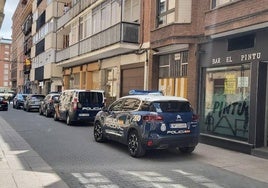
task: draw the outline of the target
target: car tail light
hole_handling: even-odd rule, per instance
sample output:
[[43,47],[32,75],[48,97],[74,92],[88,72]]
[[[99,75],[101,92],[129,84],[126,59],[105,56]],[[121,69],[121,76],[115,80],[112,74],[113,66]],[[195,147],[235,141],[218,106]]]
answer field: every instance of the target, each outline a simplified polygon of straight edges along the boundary
[[197,114],[193,114],[192,117],[192,121],[198,121],[199,117]]
[[72,103],[73,109],[73,110],[77,110],[78,103],[78,99],[76,98],[74,98]]
[[159,115],[145,115],[147,116],[143,116],[143,120],[146,121],[162,121],[163,119],[163,117]]
[[147,145],[148,147],[153,146],[153,141],[152,140],[148,140],[147,143]]

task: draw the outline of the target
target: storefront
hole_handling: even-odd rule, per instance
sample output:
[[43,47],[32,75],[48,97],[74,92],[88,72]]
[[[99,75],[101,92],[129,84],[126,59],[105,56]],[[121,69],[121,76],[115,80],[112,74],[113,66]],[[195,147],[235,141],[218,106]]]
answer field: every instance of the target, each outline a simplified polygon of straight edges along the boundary
[[268,42],[268,30],[254,31],[248,33],[241,33],[238,35],[231,35],[211,40],[201,45],[199,50],[200,74],[200,86],[199,107],[201,134],[201,142],[207,143],[251,154],[252,148],[267,147],[268,127],[268,104],[267,100],[268,82],[267,70],[268,60],[267,46]]

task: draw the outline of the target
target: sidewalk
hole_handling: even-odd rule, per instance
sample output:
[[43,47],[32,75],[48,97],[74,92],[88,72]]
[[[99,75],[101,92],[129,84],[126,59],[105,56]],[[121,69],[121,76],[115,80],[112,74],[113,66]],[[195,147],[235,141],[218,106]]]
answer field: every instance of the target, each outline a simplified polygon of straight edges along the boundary
[[16,131],[10,127],[8,123],[0,116],[0,188],[39,188],[43,187],[50,188],[69,188],[66,184],[40,156],[36,153]]

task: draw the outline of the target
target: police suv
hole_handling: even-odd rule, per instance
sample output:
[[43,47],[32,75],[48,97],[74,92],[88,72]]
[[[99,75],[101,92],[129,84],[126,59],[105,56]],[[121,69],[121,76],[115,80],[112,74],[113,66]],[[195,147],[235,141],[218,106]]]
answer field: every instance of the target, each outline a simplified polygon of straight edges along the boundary
[[154,95],[130,95],[121,98],[112,103],[109,107],[101,111],[96,115],[94,123],[94,135],[95,141],[100,142],[107,140],[114,140],[127,145],[130,155],[134,157],[142,157],[148,149],[165,149],[172,148],[177,149],[183,153],[191,153],[195,148],[198,143],[199,133],[199,128],[197,115],[193,111],[192,107],[187,99],[181,97]]

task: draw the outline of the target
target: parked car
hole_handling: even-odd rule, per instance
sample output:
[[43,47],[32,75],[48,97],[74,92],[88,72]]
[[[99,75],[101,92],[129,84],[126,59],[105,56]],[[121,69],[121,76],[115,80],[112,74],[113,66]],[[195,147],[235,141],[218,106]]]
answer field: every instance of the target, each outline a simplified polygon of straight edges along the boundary
[[20,93],[16,94],[16,95],[13,99],[13,108],[14,108],[18,109],[23,107],[24,103],[25,100],[28,94],[23,94]]
[[97,114],[94,123],[94,135],[95,141],[100,142],[107,140],[113,140],[124,144],[128,146],[128,150],[131,156],[136,157],[140,157],[144,155],[148,149],[166,149],[170,148],[178,150],[184,153],[191,153],[195,148],[198,143],[199,133],[199,127],[197,115],[193,111],[192,107],[187,99],[181,97],[154,95],[130,95],[121,98],[112,103],[107,109],[104,109]]
[[0,110],[7,111],[8,111],[8,102],[2,97],[0,97]]
[[54,120],[62,120],[66,121],[67,125],[71,125],[72,123],[80,121],[89,122],[94,122],[95,117],[97,113],[101,110],[104,105],[105,99],[104,95],[104,91],[100,90],[66,90],[61,93],[58,103],[56,103],[55,108]]
[[41,102],[45,97],[45,95],[39,94],[30,94],[26,97],[26,101],[25,99],[23,109],[27,111],[34,110],[32,109],[36,110],[40,110],[39,109]]
[[55,111],[54,104],[55,100],[58,100],[60,95],[59,93],[51,93],[47,95],[46,96],[41,102],[39,109],[39,114],[41,115],[45,115],[47,117],[54,116]]

